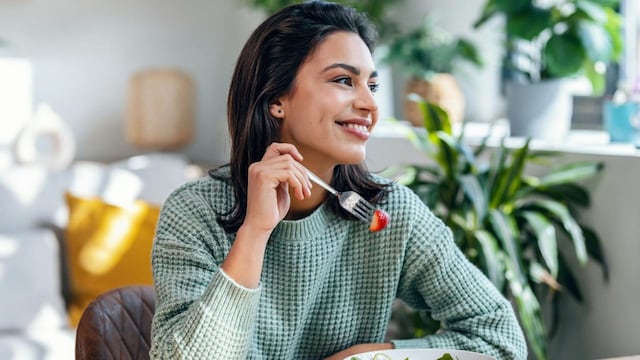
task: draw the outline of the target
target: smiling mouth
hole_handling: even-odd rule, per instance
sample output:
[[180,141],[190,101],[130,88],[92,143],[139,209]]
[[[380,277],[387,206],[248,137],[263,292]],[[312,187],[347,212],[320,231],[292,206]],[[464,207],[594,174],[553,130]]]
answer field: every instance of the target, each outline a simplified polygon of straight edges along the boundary
[[359,124],[351,123],[342,123],[338,122],[339,125],[346,128],[355,130],[356,131],[364,133],[368,133],[368,126]]

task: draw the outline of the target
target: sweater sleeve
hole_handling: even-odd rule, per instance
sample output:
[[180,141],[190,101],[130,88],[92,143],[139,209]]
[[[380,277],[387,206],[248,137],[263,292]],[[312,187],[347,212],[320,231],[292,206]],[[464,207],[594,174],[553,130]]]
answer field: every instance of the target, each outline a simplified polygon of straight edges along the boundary
[[462,349],[486,354],[499,359],[526,359],[526,342],[511,305],[475,265],[471,264],[454,242],[450,229],[420,202],[413,207],[418,213],[413,214],[409,234],[403,272],[398,291],[399,298],[416,308],[429,310],[433,318],[443,322],[443,329],[437,333],[423,338],[393,341],[395,348],[443,348]]
[[157,297],[157,304],[152,326],[152,340],[150,354],[153,359],[195,359],[208,358],[245,359],[248,352],[257,310],[260,289],[249,289],[242,287],[226,276],[218,266],[227,254],[229,245],[224,232],[217,226],[214,213],[205,196],[185,186],[173,193],[165,203],[158,221],[152,255],[153,276]]

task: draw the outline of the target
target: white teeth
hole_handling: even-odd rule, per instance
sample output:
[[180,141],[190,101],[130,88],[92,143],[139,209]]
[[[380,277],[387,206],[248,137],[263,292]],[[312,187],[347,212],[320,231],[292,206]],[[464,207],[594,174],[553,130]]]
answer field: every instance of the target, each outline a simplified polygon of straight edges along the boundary
[[349,128],[354,129],[360,132],[366,132],[368,131],[367,127],[363,125],[353,124],[346,124],[345,126]]

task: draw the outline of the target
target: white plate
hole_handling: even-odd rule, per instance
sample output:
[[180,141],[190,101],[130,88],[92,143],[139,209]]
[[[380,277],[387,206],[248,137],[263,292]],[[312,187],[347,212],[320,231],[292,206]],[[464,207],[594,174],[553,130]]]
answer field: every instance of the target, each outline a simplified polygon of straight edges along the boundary
[[[393,360],[404,360],[408,358],[408,360],[436,360],[442,357],[444,354],[449,353],[454,359],[461,360],[496,360],[492,357],[474,352],[460,350],[446,349],[395,349],[393,350],[377,351],[362,353],[347,357],[343,360],[351,360],[354,358],[361,360],[374,360],[375,354],[382,354],[386,355]],[[389,360],[383,356],[378,356],[375,360]]]

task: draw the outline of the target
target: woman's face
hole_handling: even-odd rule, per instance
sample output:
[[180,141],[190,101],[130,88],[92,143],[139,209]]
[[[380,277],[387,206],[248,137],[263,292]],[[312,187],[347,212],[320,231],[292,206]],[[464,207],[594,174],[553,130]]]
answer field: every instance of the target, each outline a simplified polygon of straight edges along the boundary
[[280,119],[281,123],[280,141],[295,144],[305,159],[304,163],[332,167],[338,164],[355,164],[363,161],[366,153],[365,144],[377,120],[378,115],[376,102],[373,95],[377,84],[377,75],[372,57],[366,45],[358,35],[350,32],[341,31],[330,34],[309,56],[298,70],[291,92],[280,98],[278,102],[270,108],[272,115]]

